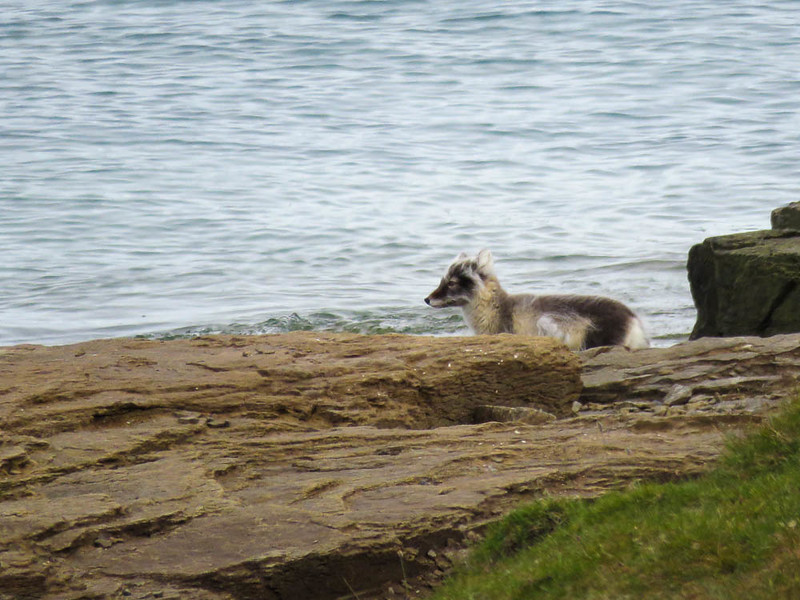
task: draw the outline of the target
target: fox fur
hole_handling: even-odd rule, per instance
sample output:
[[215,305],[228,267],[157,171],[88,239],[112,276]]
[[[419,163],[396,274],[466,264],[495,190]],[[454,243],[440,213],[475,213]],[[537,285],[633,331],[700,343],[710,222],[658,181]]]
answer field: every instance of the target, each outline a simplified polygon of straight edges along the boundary
[[648,348],[649,342],[641,321],[633,311],[621,302],[601,296],[508,294],[501,286],[495,273],[492,253],[484,248],[473,258],[462,252],[448,269],[440,284],[424,301],[434,308],[461,307],[466,321],[476,334],[493,334],[506,333],[552,337],[564,342],[570,349],[579,350],[600,346],[620,345],[631,349]]

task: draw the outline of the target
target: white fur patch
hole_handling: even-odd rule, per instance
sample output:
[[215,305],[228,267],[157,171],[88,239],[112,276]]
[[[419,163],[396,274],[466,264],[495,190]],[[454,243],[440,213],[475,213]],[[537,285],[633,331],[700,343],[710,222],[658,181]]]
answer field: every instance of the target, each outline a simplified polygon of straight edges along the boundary
[[433,298],[429,298],[429,305],[434,308],[440,308],[447,307],[448,305],[447,301]]
[[631,321],[623,343],[624,346],[633,350],[647,348],[650,346],[650,342],[643,328],[641,321],[637,317]]
[[562,342],[572,350],[578,350],[582,349],[585,342],[587,331],[591,324],[588,320],[582,317],[572,316],[569,318],[558,318],[554,315],[550,314],[544,314],[536,320],[537,333],[540,335],[555,338]]

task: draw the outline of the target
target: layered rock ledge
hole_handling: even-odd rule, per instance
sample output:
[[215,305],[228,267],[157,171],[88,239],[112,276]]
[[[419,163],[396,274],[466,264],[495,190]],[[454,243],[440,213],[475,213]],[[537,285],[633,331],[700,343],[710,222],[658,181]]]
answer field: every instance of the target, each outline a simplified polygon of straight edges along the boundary
[[800,374],[800,336],[712,339],[638,352],[603,348],[576,355],[551,340],[510,336],[454,338],[300,333],[277,336],[241,337],[224,336],[175,341],[107,340],[54,348],[21,345],[0,351],[0,598],[106,598],[267,599],[408,597],[448,568],[453,556],[485,523],[522,500],[546,494],[592,495],[642,479],[668,480],[700,471],[718,454],[727,431],[758,420],[796,391]]

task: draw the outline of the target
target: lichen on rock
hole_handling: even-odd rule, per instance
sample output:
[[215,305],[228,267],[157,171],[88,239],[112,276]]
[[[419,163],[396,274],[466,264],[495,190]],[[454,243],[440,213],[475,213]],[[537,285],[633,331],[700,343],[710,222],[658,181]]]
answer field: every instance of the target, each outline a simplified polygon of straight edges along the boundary
[[753,335],[765,336],[786,333],[800,332],[800,231],[787,229],[760,231],[709,238],[691,248],[688,261],[688,274],[692,293],[697,311],[697,320],[690,337]]
[[794,202],[784,206],[773,210],[771,214],[771,223],[772,229],[787,229],[800,230],[800,202]]

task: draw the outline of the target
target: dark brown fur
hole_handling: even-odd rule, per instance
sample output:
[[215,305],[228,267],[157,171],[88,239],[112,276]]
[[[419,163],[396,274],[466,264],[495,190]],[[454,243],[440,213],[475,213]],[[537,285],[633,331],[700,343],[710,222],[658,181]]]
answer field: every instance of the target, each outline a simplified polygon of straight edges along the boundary
[[592,323],[592,327],[588,330],[584,345],[585,349],[600,346],[619,345],[623,343],[630,323],[636,317],[632,310],[620,302],[609,298],[597,296],[565,295],[544,295],[542,296],[532,296],[531,304],[534,308],[543,313],[569,314],[573,313],[589,319]]

